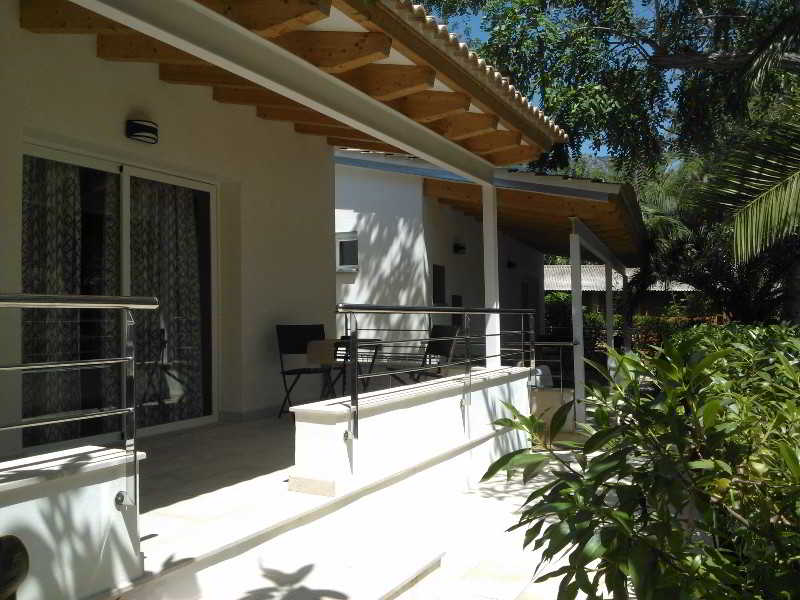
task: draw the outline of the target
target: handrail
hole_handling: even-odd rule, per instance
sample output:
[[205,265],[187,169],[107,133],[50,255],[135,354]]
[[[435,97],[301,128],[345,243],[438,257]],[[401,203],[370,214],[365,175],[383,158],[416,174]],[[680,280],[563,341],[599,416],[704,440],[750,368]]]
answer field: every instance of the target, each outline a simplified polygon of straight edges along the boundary
[[132,358],[126,357],[122,358],[95,359],[89,360],[82,360],[55,362],[29,363],[13,365],[0,365],[0,373],[5,372],[44,372],[101,368],[106,366],[126,364]]
[[360,304],[340,303],[336,305],[337,313],[359,313],[363,314],[378,313],[405,314],[460,314],[467,315],[484,314],[491,315],[495,314],[530,315],[535,313],[534,309],[473,308],[438,306],[414,306],[392,305],[376,305]]
[[137,297],[115,296],[28,294],[0,294],[0,308],[32,308],[55,309],[122,309],[155,310],[159,307],[158,299],[154,297]]

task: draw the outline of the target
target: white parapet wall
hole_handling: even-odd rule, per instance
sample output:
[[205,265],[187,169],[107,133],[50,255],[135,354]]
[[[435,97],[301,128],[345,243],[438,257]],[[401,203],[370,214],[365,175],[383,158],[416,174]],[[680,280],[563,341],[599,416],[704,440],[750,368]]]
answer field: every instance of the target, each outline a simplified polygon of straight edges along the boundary
[[0,463],[0,535],[14,535],[21,539],[29,554],[30,572],[17,593],[16,600],[82,600],[132,581],[143,574],[143,561],[140,553],[136,506],[118,508],[114,500],[119,492],[135,494],[132,455],[121,450],[87,446],[66,451],[55,452]]
[[291,490],[334,496],[403,473],[445,461],[450,463],[453,477],[467,484],[474,483],[494,459],[507,452],[524,447],[529,442],[521,432],[493,425],[497,418],[512,415],[503,403],[509,403],[525,415],[530,413],[528,390],[529,368],[510,367],[488,371],[474,369],[470,376],[458,375],[397,388],[361,394],[359,401],[358,439],[354,440],[348,432],[350,416],[350,397],[345,397],[292,407],[295,418],[295,467],[289,482]]

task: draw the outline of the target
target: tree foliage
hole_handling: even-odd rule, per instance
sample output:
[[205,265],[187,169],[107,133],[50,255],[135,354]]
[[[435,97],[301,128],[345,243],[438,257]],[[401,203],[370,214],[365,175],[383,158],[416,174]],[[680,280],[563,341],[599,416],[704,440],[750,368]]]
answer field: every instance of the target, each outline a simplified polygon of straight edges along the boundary
[[445,18],[470,13],[480,14],[489,38],[478,50],[510,77],[517,88],[532,97],[570,133],[569,150],[576,156],[587,142],[597,149],[605,147],[627,173],[642,166],[655,167],[666,151],[705,152],[714,147],[737,118],[764,107],[794,80],[790,73],[800,73],[800,17],[794,0],[694,0],[433,0],[427,3],[436,7]]
[[[800,366],[800,328],[780,327],[701,327],[683,333],[652,357],[613,354],[619,369],[606,390],[595,390],[587,402],[595,415],[592,434],[570,460],[554,452],[517,452],[514,459],[500,458],[487,473],[487,477],[503,468],[513,472],[519,467],[538,472],[551,468],[552,482],[531,491],[516,527],[526,528],[525,543],[541,549],[544,564],[563,552],[567,558],[559,568],[539,578],[561,577],[558,600],[573,600],[580,590],[589,598],[628,599],[631,587],[639,600],[673,599],[789,600],[800,595]],[[519,416],[509,424],[524,430],[534,425]]]

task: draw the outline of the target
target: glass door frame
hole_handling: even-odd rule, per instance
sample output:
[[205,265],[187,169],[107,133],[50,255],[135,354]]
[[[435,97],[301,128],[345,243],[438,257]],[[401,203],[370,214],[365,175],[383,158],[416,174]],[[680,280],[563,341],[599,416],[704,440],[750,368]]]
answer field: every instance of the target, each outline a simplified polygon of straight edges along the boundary
[[[218,311],[219,301],[219,247],[217,185],[213,182],[184,177],[157,169],[134,165],[121,160],[117,161],[75,151],[56,148],[27,140],[23,145],[20,161],[26,155],[117,174],[120,178],[120,283],[122,295],[130,295],[131,284],[130,215],[130,179],[134,177],[151,180],[209,193],[209,208],[210,238],[209,243],[211,268],[210,279],[210,299],[211,383],[211,414],[175,422],[138,428],[137,433],[141,436],[154,435],[218,422],[219,415],[219,359],[218,355],[219,325]],[[42,451],[42,446],[37,446],[37,452]]]

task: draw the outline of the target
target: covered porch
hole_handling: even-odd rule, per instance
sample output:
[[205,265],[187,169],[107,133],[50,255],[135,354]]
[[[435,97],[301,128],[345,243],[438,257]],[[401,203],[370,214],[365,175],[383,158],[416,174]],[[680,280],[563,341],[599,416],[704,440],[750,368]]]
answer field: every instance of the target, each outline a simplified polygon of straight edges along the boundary
[[[14,534],[31,548],[30,572],[18,595],[21,600],[45,598],[228,598],[198,583],[197,575],[348,507],[354,509],[320,535],[344,535],[360,511],[379,524],[382,493],[398,508],[413,497],[412,510],[391,529],[405,540],[385,562],[403,566],[395,587],[364,592],[363,598],[388,597],[434,564],[440,544],[428,555],[413,544],[426,529],[403,527],[423,513],[432,521],[446,512],[447,500],[481,474],[488,459],[524,442],[492,421],[505,413],[500,399],[527,408],[529,365],[502,365],[498,251],[498,167],[529,161],[566,139],[565,134],[456,37],[411,3],[309,0],[225,2],[178,0],[169,3],[114,0],[24,1],[6,4],[0,17],[4,42],[17,60],[2,71],[7,94],[0,100],[10,126],[0,148],[3,223],[1,285],[2,290],[85,296],[91,284],[120,302],[136,293],[159,296],[161,308],[138,341],[150,343],[144,358],[135,341],[119,350],[113,321],[103,333],[134,389],[152,389],[152,397],[126,396],[134,428],[56,428],[32,442],[19,433],[50,413],[113,408],[113,392],[90,399],[45,387],[44,404],[31,401],[22,377],[3,385],[10,401],[0,407],[0,446],[4,458],[19,460],[1,483],[0,533]],[[276,323],[320,323],[334,331],[333,147],[413,155],[478,188],[483,238],[484,289],[483,376],[442,378],[435,394],[408,385],[373,401],[364,393],[360,427],[352,397],[308,404],[295,411],[305,430],[273,417],[283,398],[274,333]],[[147,247],[136,204],[166,190],[182,198],[198,225],[183,236],[205,245],[194,257],[198,298],[183,303],[176,277],[158,277],[167,267],[136,270],[175,236],[168,231]],[[34,360],[23,350],[26,324],[11,310],[0,316],[2,363],[15,366]],[[101,255],[113,275],[58,278]],[[171,355],[189,321],[199,323],[179,357]],[[74,223],[82,235],[62,239],[53,233],[60,222]],[[25,249],[47,247],[47,239],[64,242],[34,261]],[[289,490],[290,475],[317,490],[317,496]],[[68,194],[76,209],[69,219],[53,219]],[[314,472],[315,458],[335,456],[331,470]],[[80,314],[71,341],[90,339]],[[479,409],[465,417],[464,397],[475,393]],[[232,597],[267,598],[270,592],[256,589]],[[33,221],[20,210],[20,198],[35,208]],[[43,361],[85,359],[79,351],[67,357],[38,357]],[[276,565],[247,562],[250,575]],[[330,557],[338,552],[335,540],[319,547]],[[318,389],[315,381],[298,398],[308,401]],[[90,246],[103,233],[103,253]],[[299,544],[318,543],[307,530]],[[54,275],[53,279],[27,279],[30,273]],[[195,362],[191,386],[182,377]],[[304,565],[285,565],[283,573],[295,573]],[[93,236],[84,235],[83,224],[93,222]],[[122,438],[122,450],[107,453]]]

